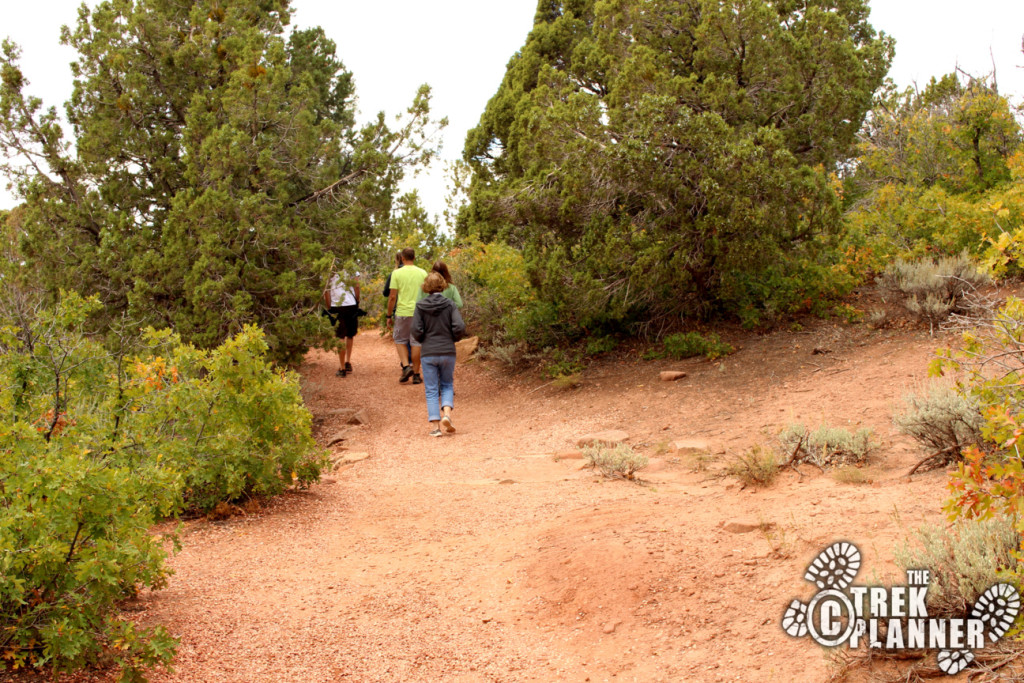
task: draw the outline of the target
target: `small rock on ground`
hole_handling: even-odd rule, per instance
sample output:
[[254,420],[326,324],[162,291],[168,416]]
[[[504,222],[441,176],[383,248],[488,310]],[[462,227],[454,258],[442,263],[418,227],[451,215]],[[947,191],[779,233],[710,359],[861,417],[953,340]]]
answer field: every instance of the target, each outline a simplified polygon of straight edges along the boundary
[[332,446],[337,444],[347,439],[348,435],[348,430],[341,430],[343,431],[337,432],[327,439],[327,446]]
[[475,336],[461,340],[455,344],[456,348],[456,358],[457,362],[465,362],[478,350],[479,344],[479,338]]
[[366,414],[364,410],[360,409],[353,413],[346,421],[347,424],[352,425],[363,425],[368,424],[368,420]]
[[681,371],[660,371],[660,379],[667,382],[676,381],[686,377],[688,373]]

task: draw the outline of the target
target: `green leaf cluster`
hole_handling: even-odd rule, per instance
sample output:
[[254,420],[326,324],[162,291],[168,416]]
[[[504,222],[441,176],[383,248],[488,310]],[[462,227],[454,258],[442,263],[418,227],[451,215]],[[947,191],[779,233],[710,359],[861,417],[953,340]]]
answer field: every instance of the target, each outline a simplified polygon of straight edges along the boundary
[[551,317],[578,331],[613,330],[691,314],[727,311],[750,323],[805,306],[823,293],[849,287],[829,257],[841,226],[837,184],[829,172],[850,157],[857,131],[889,64],[892,44],[867,24],[868,7],[862,0],[830,0],[801,3],[737,0],[733,1],[545,0],[539,3],[533,32],[508,66],[504,80],[468,139],[463,155],[474,171],[468,207],[459,215],[459,233],[503,240],[521,249],[538,296],[556,311]]

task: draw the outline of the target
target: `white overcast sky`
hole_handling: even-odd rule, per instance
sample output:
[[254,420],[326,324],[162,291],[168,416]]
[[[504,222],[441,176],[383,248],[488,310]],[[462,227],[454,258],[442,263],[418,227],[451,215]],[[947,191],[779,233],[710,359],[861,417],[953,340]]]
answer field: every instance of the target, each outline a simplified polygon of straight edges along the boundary
[[[392,115],[404,111],[421,82],[431,84],[435,117],[448,116],[450,124],[444,136],[443,160],[459,158],[465,137],[500,82],[508,59],[521,47],[531,26],[537,0],[379,0],[372,2],[293,0],[293,26],[321,25],[338,46],[338,55],[355,76],[361,119],[368,119],[381,109]],[[971,74],[989,73],[995,63],[1000,90],[1018,104],[1024,97],[1024,56],[1020,53],[1024,24],[1024,0],[976,0],[970,4],[957,0],[872,0],[871,24],[897,39],[896,54],[890,75],[898,85],[922,84],[959,66]],[[80,0],[46,0],[36,3],[13,0],[0,0],[0,37],[12,37],[23,49],[22,67],[31,83],[27,91],[60,108],[71,92],[69,65],[74,53],[59,44],[60,25],[75,23]],[[444,208],[445,183],[440,163],[433,170],[407,182],[418,189],[429,211],[439,214]],[[18,202],[0,183],[0,208],[11,208]]]

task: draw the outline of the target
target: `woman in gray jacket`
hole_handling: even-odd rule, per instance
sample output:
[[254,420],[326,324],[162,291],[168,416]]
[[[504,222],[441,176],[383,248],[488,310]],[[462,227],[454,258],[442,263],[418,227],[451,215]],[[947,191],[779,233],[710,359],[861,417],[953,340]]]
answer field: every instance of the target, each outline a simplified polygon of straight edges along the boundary
[[462,338],[465,331],[465,325],[456,305],[449,299],[441,295],[448,285],[444,277],[438,273],[430,272],[421,288],[427,296],[417,302],[412,323],[412,335],[421,345],[422,375],[431,430],[430,436],[438,437],[442,436],[441,426],[449,433],[456,431],[451,416],[454,399],[454,373],[456,357],[455,342]]

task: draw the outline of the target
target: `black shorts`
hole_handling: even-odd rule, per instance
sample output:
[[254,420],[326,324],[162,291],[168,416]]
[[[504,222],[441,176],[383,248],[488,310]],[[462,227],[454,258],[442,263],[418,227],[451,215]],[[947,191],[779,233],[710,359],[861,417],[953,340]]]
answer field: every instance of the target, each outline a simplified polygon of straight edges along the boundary
[[338,339],[355,337],[358,330],[358,305],[350,305],[352,306],[331,307],[330,312],[338,321],[334,331]]

